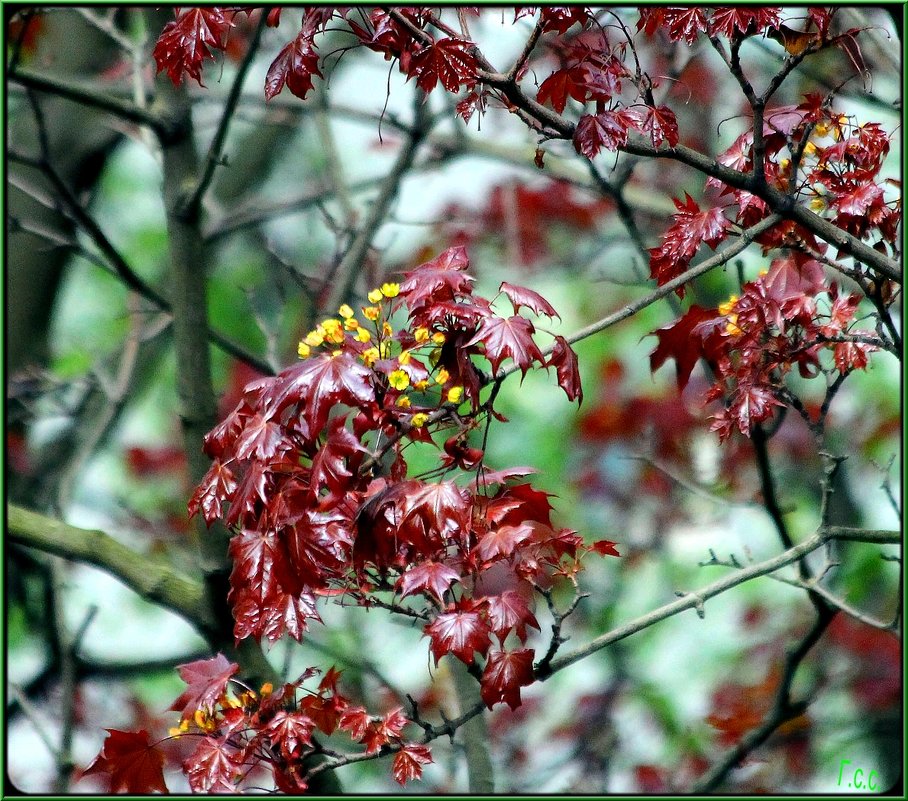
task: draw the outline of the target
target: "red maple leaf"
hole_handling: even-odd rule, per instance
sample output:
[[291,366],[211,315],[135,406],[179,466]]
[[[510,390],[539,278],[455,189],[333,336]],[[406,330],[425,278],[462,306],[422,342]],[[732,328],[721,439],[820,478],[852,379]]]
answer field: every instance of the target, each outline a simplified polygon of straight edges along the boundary
[[674,222],[671,230],[673,235],[683,239],[696,249],[700,242],[704,242],[714,249],[725,237],[729,222],[724,216],[722,208],[717,207],[701,211],[700,207],[689,194],[685,193],[685,203],[674,198],[674,204],[678,210],[674,217]]
[[270,100],[281,92],[285,85],[297,97],[305,99],[306,95],[313,87],[313,75],[323,77],[318,68],[319,58],[312,41],[312,32],[305,28],[281,50],[270,66],[265,79],[265,98]]
[[510,557],[518,546],[533,536],[534,530],[530,522],[525,521],[515,525],[501,525],[485,533],[476,545],[476,554],[481,560],[487,561]]
[[178,666],[179,675],[187,685],[187,689],[176,699],[169,709],[173,711],[181,711],[181,719],[192,719],[196,710],[211,710],[219,697],[223,694],[230,678],[237,673],[239,666],[235,663],[229,662],[220,652],[214,658],[198,660]]
[[446,250],[434,259],[420,265],[413,270],[405,273],[405,279],[400,285],[400,296],[404,297],[408,308],[413,311],[424,306],[443,301],[453,300],[459,295],[469,295],[472,291],[472,283],[475,279],[464,272],[470,264],[464,247],[454,247]]
[[559,335],[555,337],[555,342],[546,367],[555,366],[559,385],[565,392],[570,401],[578,399],[578,405],[582,404],[583,394],[579,370],[579,364],[577,355],[564,337]]
[[551,318],[560,317],[549,302],[536,292],[527,288],[511,284],[503,281],[500,286],[499,291],[504,293],[512,303],[515,315],[523,305],[535,313],[545,315]]
[[484,599],[490,628],[492,632],[497,636],[502,644],[509,633],[513,628],[521,642],[525,642],[527,637],[527,626],[540,630],[539,625],[529,606],[527,599],[519,593],[513,590],[506,590],[499,595],[490,596]]
[[441,614],[423,629],[426,634],[431,637],[431,650],[435,658],[436,666],[441,657],[449,652],[468,665],[472,663],[475,651],[485,654],[491,644],[489,628],[478,611],[456,610]]
[[617,543],[606,540],[600,540],[595,542],[589,547],[589,551],[602,555],[620,556],[620,555],[616,548]]
[[441,563],[428,561],[420,564],[407,570],[398,580],[397,587],[403,598],[418,591],[427,591],[433,594],[438,600],[442,602],[444,592],[448,590],[452,583],[460,580],[460,574],[449,566]]
[[311,430],[318,431],[324,428],[330,411],[338,404],[346,404],[350,406],[367,405],[375,403],[375,392],[372,382],[374,373],[350,353],[341,352],[336,355],[327,353],[306,360],[281,372],[272,385],[263,395],[269,417],[276,415],[291,404],[303,404],[303,413]]
[[491,364],[493,372],[497,374],[501,361],[510,356],[521,370],[524,376],[534,360],[544,365],[544,357],[532,337],[536,330],[530,321],[518,315],[507,318],[493,317],[484,319],[476,333],[463,347],[468,347],[475,344],[482,343],[485,349],[485,355]]
[[339,720],[339,729],[350,732],[351,736],[354,740],[361,741],[365,734],[366,730],[372,719],[366,710],[362,707],[350,707],[344,711]]
[[322,694],[306,696],[301,702],[302,711],[314,722],[318,729],[327,735],[331,735],[337,727],[341,716],[348,706],[347,699],[333,691],[329,697]]
[[573,139],[574,146],[578,153],[592,160],[604,148],[610,151],[616,151],[627,143],[628,129],[636,126],[636,119],[628,110],[607,111],[594,115],[583,115],[577,123]]
[[450,92],[457,92],[462,83],[470,89],[475,84],[477,63],[470,50],[476,45],[466,40],[451,37],[442,39],[424,46],[412,56],[407,72],[410,76],[417,75],[417,85],[428,94],[434,89],[439,80],[444,88]]
[[202,481],[196,488],[187,506],[190,517],[195,516],[200,510],[207,525],[210,526],[212,522],[220,517],[223,502],[231,500],[233,494],[237,487],[237,483],[230,469],[217,458],[212,464]]
[[715,353],[713,349],[714,341],[718,335],[714,335],[704,340],[703,335],[697,335],[693,332],[704,322],[725,319],[715,310],[709,310],[693,304],[679,320],[654,332],[658,340],[658,345],[650,355],[650,365],[653,373],[666,362],[668,358],[673,358],[676,362],[678,390],[682,391],[687,384],[692,371],[700,356],[713,357]]
[[110,782],[109,791],[113,793],[148,794],[155,792],[168,793],[163,774],[164,756],[157,746],[150,744],[148,731],[129,732],[112,729],[107,729],[108,733],[100,752],[88,766],[81,772],[82,776],[96,774],[107,774]]
[[420,744],[408,743],[395,755],[392,765],[392,774],[396,781],[402,785],[411,780],[417,780],[422,777],[423,765],[434,762],[428,747]]
[[566,105],[568,96],[582,103],[588,99],[589,91],[588,82],[588,71],[584,65],[575,65],[554,71],[539,87],[536,99],[540,104],[549,104],[558,114],[562,113]]
[[311,739],[314,727],[313,721],[305,715],[281,708],[261,731],[268,737],[272,745],[279,747],[281,753],[288,761],[300,756],[304,748],[313,744]]
[[498,702],[506,702],[512,710],[521,705],[520,687],[532,684],[535,680],[533,669],[534,649],[521,649],[512,651],[495,651],[489,654],[481,681],[481,698],[490,710]]
[[777,27],[780,23],[779,8],[750,8],[738,6],[739,7],[725,7],[715,8],[709,21],[708,29],[711,34],[720,33],[730,38],[737,33],[755,33],[764,30],[768,27]]
[[192,8],[186,10],[174,21],[167,23],[161,33],[154,48],[153,55],[157,65],[157,72],[166,71],[174,85],[180,85],[184,72],[201,84],[201,68],[204,58],[215,58],[209,48],[223,50],[226,45],[226,33],[234,24],[226,18],[224,10],[218,7]]
[[193,792],[210,793],[237,793],[236,781],[240,778],[243,761],[242,753],[230,745],[226,741],[205,736],[191,756],[184,761],[183,768]]
[[678,123],[674,112],[665,105],[657,107],[647,107],[640,126],[642,131],[650,135],[653,145],[658,148],[663,141],[667,141],[670,147],[675,147],[679,141]]

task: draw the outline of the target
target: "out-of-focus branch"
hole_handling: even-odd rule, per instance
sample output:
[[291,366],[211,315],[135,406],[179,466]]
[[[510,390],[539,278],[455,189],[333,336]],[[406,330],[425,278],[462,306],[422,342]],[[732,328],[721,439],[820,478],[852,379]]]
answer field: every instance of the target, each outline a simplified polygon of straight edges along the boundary
[[386,217],[399,191],[401,183],[411,169],[419,146],[428,132],[428,108],[421,90],[417,90],[413,99],[414,121],[391,169],[381,183],[378,196],[374,200],[367,216],[335,271],[324,309],[331,314],[352,294],[356,279],[361,270],[374,237]]
[[202,172],[194,189],[185,199],[181,213],[188,217],[196,218],[204,195],[214,176],[216,167],[222,163],[224,145],[241,93],[247,74],[257,52],[261,37],[267,22],[267,13],[263,9],[260,13],[260,18],[246,51],[226,100],[219,124],[209,148]]
[[141,597],[175,612],[200,629],[213,628],[214,621],[203,586],[198,582],[181,574],[158,558],[136,552],[99,530],[88,530],[69,525],[59,520],[8,503],[7,508],[7,535],[10,541],[69,559],[98,567],[114,576]]
[[130,102],[107,95],[91,87],[82,86],[57,78],[40,75],[30,71],[18,68],[8,73],[7,78],[10,82],[38,91],[51,94],[94,108],[111,113],[120,118],[134,123],[148,126],[160,137],[166,139],[172,134],[172,126],[162,117]]

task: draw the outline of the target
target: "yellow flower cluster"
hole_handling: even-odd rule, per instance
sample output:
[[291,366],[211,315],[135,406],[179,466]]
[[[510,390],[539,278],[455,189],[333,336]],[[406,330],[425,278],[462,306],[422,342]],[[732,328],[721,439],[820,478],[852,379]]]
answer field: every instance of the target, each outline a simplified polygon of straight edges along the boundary
[[725,331],[732,336],[736,336],[742,334],[742,329],[737,325],[738,315],[734,313],[734,309],[739,299],[737,295],[733,294],[728,300],[719,305],[718,310],[720,314],[727,317],[727,321]]

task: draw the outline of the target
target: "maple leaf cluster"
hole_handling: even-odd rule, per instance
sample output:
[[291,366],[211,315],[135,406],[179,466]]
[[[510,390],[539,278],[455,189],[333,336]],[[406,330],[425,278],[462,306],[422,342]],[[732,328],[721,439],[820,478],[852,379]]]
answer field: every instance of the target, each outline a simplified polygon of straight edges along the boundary
[[[656,371],[669,357],[676,361],[678,388],[683,390],[697,361],[702,357],[713,369],[716,379],[706,396],[706,402],[722,399],[725,407],[716,414],[711,428],[724,440],[736,429],[748,436],[755,424],[769,420],[775,409],[789,404],[792,397],[785,385],[785,378],[796,366],[801,377],[808,378],[836,371],[843,376],[855,369],[866,369],[870,352],[878,350],[876,332],[859,329],[855,317],[862,296],[858,293],[843,294],[837,283],[828,284],[821,263],[797,253],[773,260],[770,268],[715,310],[693,305],[678,321],[655,332],[659,343],[651,355],[651,368]],[[833,364],[823,364],[821,353],[831,353]]]
[[[229,599],[235,616],[235,637],[275,640],[286,634],[299,640],[312,620],[318,622],[317,599],[338,594],[368,608],[381,594],[384,606],[422,620],[436,661],[448,652],[471,666],[477,654],[487,658],[481,684],[486,703],[519,704],[519,688],[532,682],[532,650],[505,650],[509,634],[525,644],[528,627],[539,628],[530,608],[534,584],[577,573],[588,548],[574,531],[553,527],[548,496],[521,479],[531,471],[527,467],[491,472],[483,464],[484,451],[469,443],[471,433],[498,413],[479,394],[492,379],[475,366],[484,359],[495,376],[508,358],[524,373],[531,367],[555,367],[558,382],[571,400],[582,396],[576,356],[564,338],[558,336],[547,359],[534,340],[535,326],[522,310],[554,318],[556,310],[535,291],[504,282],[499,290],[515,313],[499,316],[490,301],[473,294],[466,251],[455,247],[371,293],[359,316],[345,304],[336,319],[326,319],[300,341],[301,362],[273,377],[251,382],[234,410],[205,438],[205,449],[214,462],[188,504],[191,515],[201,514],[209,525],[218,518],[236,531],[229,548],[233,563]],[[433,433],[445,430],[436,481],[409,477],[405,449],[412,441],[434,445]],[[509,573],[509,585],[499,594],[481,593],[482,575],[495,565]],[[453,480],[464,471],[475,475],[465,487]],[[591,550],[618,555],[604,540]],[[501,647],[490,653],[493,634]]]
[[320,751],[314,735],[345,732],[354,742],[365,746],[367,755],[385,748],[395,753],[391,772],[400,785],[421,777],[423,766],[433,761],[427,745],[405,741],[402,731],[409,722],[398,707],[381,716],[370,715],[364,708],[352,704],[337,688],[339,673],[331,668],[313,690],[303,684],[319,672],[312,667],[295,680],[276,690],[268,683],[258,693],[235,678],[239,666],[220,655],[182,665],[178,669],[188,688],[176,699],[170,709],[181,713],[179,724],[171,729],[169,738],[152,744],[147,731],[129,732],[110,730],[99,754],[81,775],[107,775],[111,791],[132,793],[167,792],[163,769],[172,749],[166,747],[178,738],[198,738],[197,746],[181,765],[193,792],[234,793],[259,769],[270,770],[277,790],[288,793],[303,793],[307,788],[307,758]]

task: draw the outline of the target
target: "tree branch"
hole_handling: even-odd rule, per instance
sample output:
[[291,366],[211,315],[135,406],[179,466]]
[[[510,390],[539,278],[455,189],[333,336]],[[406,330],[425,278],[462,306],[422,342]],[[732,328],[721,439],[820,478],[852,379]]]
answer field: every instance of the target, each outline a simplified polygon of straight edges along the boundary
[[158,558],[136,552],[101,531],[79,528],[9,503],[7,509],[8,536],[10,541],[72,560],[95,566],[111,574],[144,599],[174,611],[199,629],[212,628],[214,621],[204,588],[200,583],[181,574]]
[[160,138],[166,139],[173,134],[173,126],[165,119],[130,102],[106,95],[92,88],[81,86],[56,78],[39,75],[33,72],[16,68],[8,73],[7,77],[9,81],[34,90],[59,96],[86,106],[109,112],[122,119],[151,128]]
[[850,540],[876,544],[901,544],[901,535],[898,531],[854,529],[831,526],[817,532],[814,536],[774,557],[741,570],[692,593],[686,593],[676,601],[671,602],[596,638],[587,645],[553,660],[547,673],[536,676],[540,680],[545,680],[551,675],[603,648],[688,609],[698,609],[702,611],[705,601],[751,579],[771,573],[802,558],[832,540]]
[[[775,215],[771,215],[753,226],[742,231],[737,241],[648,294],[598,321],[593,323],[566,337],[567,341],[572,344],[587,338],[633,316],[643,309],[672,293],[677,288],[715,268],[726,263],[752,243],[755,237],[777,224],[782,217]],[[519,368],[515,363],[500,370],[495,377],[499,380],[516,372]],[[550,355],[555,345],[550,345],[542,351],[544,355]]]
[[356,279],[360,272],[373,239],[388,213],[403,180],[411,168],[419,145],[428,133],[428,111],[422,91],[418,90],[414,97],[414,121],[406,141],[402,146],[391,169],[383,180],[377,197],[371,207],[368,215],[337,268],[325,305],[325,312],[332,313],[351,296]]
[[222,163],[223,148],[241,93],[247,74],[256,54],[268,17],[268,9],[263,9],[259,20],[224,105],[224,109],[217,129],[209,148],[202,173],[194,189],[185,200],[181,213],[193,218],[198,214],[202,199],[214,176],[216,167]]

